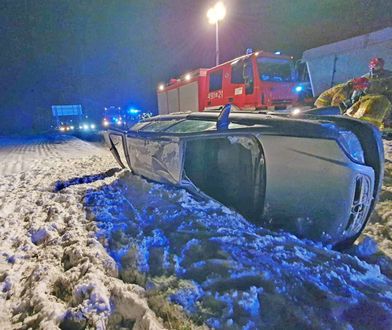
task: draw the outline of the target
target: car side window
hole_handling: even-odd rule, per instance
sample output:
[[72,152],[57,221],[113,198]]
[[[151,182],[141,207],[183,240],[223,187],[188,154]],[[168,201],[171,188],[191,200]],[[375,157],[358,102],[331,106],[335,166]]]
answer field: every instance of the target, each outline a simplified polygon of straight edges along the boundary
[[224,137],[202,138],[187,141],[185,151],[184,169],[186,177],[197,187],[206,194],[219,201],[225,205],[234,208],[248,219],[256,222],[260,221],[263,212],[265,191],[265,168],[264,155],[256,138],[243,136],[228,136]]
[[209,90],[210,92],[220,90],[222,89],[222,70],[218,70],[218,71],[211,72],[209,76]]

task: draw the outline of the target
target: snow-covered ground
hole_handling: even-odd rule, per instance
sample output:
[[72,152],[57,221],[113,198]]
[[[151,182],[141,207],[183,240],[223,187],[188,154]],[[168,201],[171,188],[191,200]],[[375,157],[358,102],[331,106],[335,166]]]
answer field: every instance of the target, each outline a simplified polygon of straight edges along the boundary
[[[87,190],[97,188],[105,184],[110,185],[115,178],[111,178],[113,171],[106,172],[116,167],[106,150],[74,138],[63,136],[12,140],[0,138],[0,239],[1,243],[0,270],[0,329],[55,329],[59,327],[63,329],[106,328],[130,328],[133,324],[136,329],[161,329],[161,325],[147,304],[144,289],[137,285],[125,283],[117,278],[118,272],[116,264],[96,238],[95,222],[87,216],[83,206],[83,200]],[[74,184],[58,193],[55,187],[63,187],[71,178],[81,178],[68,182]]]
[[361,243],[346,253],[339,253],[285,233],[274,233],[254,226],[234,212],[212,201],[196,199],[185,191],[150,182],[119,169],[107,150],[99,145],[64,136],[27,139],[0,139],[0,329],[41,329],[128,328],[143,329],[209,327],[229,329],[283,328],[292,329],[392,329],[392,317],[392,143],[387,141],[386,177],[381,201]]

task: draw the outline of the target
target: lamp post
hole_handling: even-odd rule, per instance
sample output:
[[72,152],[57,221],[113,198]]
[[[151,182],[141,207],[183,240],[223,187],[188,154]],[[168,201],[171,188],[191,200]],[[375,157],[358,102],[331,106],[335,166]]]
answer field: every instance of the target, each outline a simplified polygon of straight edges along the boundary
[[219,65],[219,31],[218,22],[222,20],[225,17],[226,13],[226,9],[222,2],[217,2],[214,7],[210,8],[207,13],[207,17],[209,21],[210,24],[215,24],[216,36],[216,65]]

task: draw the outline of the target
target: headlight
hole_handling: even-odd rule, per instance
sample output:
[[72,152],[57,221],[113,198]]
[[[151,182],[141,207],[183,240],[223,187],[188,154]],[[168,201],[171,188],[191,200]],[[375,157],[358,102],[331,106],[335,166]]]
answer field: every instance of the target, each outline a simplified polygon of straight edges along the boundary
[[363,150],[360,142],[356,135],[350,131],[342,129],[340,129],[339,132],[339,137],[338,141],[340,145],[343,149],[349,156],[351,158],[355,161],[359,163],[364,164],[365,163]]
[[86,124],[84,124],[83,127],[84,130],[88,130],[89,128],[90,127]]
[[59,130],[61,131],[65,131],[65,127],[60,127]]
[[73,130],[74,130],[74,126],[70,126],[70,129]]
[[90,125],[91,129],[95,129],[96,128],[95,124],[92,124]]

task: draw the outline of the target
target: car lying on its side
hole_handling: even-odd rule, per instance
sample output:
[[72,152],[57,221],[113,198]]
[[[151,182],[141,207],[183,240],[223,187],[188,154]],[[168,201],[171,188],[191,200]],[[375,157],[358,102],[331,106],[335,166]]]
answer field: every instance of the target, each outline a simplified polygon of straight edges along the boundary
[[137,124],[127,131],[112,129],[106,131],[105,138],[114,156],[122,167],[128,166],[133,173],[158,182],[172,184],[203,196],[208,196],[237,211],[250,221],[267,228],[288,231],[300,237],[307,238],[340,247],[352,244],[363,230],[374,208],[382,183],[384,160],[382,139],[377,129],[372,125],[342,116],[315,116],[311,111],[297,116],[264,112],[230,112],[229,104],[220,112],[181,113],[152,117]]

